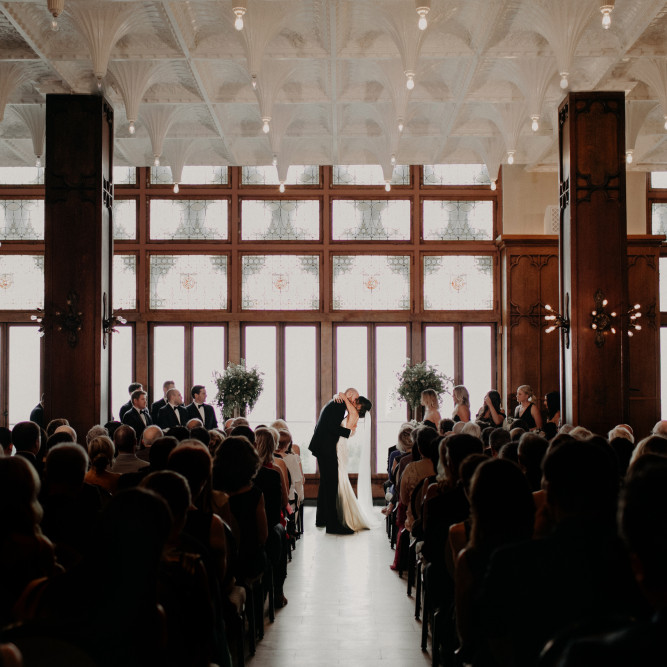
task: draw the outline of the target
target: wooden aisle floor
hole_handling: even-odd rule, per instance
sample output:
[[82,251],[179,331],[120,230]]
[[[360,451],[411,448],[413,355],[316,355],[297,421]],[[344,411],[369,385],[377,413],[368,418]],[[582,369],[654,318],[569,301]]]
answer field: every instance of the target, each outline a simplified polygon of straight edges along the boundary
[[248,667],[320,667],[344,664],[348,667],[411,667],[431,664],[430,654],[420,651],[421,623],[414,619],[414,596],[408,599],[405,575],[401,578],[389,568],[395,553],[390,549],[380,508],[376,507],[377,524],[371,531],[363,531],[350,536],[327,535],[324,530],[314,526],[315,507],[305,507],[305,533],[297,543],[285,585],[286,607],[277,611],[275,624],[265,622],[265,637],[258,642],[256,655],[247,661]]

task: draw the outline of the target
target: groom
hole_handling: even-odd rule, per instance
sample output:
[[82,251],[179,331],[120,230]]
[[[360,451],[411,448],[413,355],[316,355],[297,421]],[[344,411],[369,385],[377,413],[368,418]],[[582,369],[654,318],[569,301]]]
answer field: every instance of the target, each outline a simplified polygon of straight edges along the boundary
[[[338,519],[336,502],[338,493],[338,474],[337,443],[340,437],[348,438],[351,430],[341,426],[346,411],[345,404],[332,399],[323,408],[318,419],[309,447],[310,451],[317,457],[320,476],[320,480],[317,501],[316,526],[321,527],[326,526],[326,532],[334,534],[352,534],[354,531],[340,523]],[[360,408],[359,399],[359,392],[353,388],[349,388],[344,392],[348,399],[356,406]]]

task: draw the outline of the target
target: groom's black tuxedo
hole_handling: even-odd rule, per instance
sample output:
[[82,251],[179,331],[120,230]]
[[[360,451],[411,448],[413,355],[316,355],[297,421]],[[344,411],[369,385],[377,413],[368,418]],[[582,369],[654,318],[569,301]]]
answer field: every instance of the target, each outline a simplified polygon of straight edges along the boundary
[[338,490],[338,465],[336,445],[340,437],[348,438],[351,430],[341,426],[346,410],[345,404],[331,400],[323,408],[318,419],[309,447],[318,460],[320,479],[317,502],[316,526],[326,526],[328,532],[343,532],[344,528],[338,520],[336,503]]

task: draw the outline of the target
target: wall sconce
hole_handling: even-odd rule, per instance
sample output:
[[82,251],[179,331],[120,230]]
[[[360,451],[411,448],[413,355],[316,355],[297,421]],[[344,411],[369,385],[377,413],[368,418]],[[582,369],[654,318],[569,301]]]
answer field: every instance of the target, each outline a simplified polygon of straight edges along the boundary
[[560,327],[563,331],[566,349],[569,349],[570,341],[569,333],[570,331],[569,308],[569,293],[565,295],[565,314],[563,315],[553,309],[549,304],[545,304],[544,308],[550,313],[545,316],[545,320],[550,323],[544,332],[549,333]]
[[45,310],[37,307],[37,314],[31,315],[31,320],[37,322],[39,325],[38,332],[40,337],[44,337],[45,325],[44,321],[45,315]]
[[[78,342],[78,335],[82,328],[82,312],[78,311],[77,307],[78,303],[78,294],[74,291],[70,291],[67,297],[66,305],[66,309],[62,310],[56,310],[53,319],[56,330],[65,332],[67,336],[67,341],[70,347],[75,347]],[[41,337],[43,336],[48,323],[49,316],[44,309],[37,309],[37,314],[31,316],[31,320],[36,322],[40,325],[38,330]]]
[[115,327],[119,325],[126,324],[127,320],[121,316],[111,312],[107,315],[107,295],[105,291],[103,294],[103,318],[102,322],[103,334],[103,348],[106,348],[110,334],[118,331]]
[[[608,302],[599,288],[594,295],[595,309],[591,313],[592,319],[591,328],[595,330],[595,345],[601,348],[605,342],[605,334],[609,332],[616,335],[616,329],[612,321],[618,314],[614,311],[607,313],[606,308]],[[641,317],[640,304],[636,304],[623,315],[629,318],[627,332],[628,336],[632,337],[635,331],[641,330],[641,325],[637,324],[637,319]]]

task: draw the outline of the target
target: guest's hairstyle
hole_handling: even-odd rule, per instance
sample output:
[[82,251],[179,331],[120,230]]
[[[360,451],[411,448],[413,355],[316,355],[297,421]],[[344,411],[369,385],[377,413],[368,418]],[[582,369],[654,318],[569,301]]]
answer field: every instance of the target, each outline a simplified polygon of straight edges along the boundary
[[470,406],[470,400],[469,393],[467,389],[464,385],[458,385],[453,388],[452,392],[452,396],[456,404],[457,405],[461,404],[465,406]]
[[141,396],[147,396],[147,392],[146,392],[142,389],[138,389],[131,393],[131,399],[133,403],[138,400]]
[[413,426],[409,424],[404,424],[399,431],[397,441],[397,449],[404,453],[409,452],[413,449],[413,444],[412,434],[414,430]]
[[570,434],[573,429],[576,428],[571,424],[567,423],[562,425],[559,429],[558,433],[561,434]]
[[[500,393],[496,390],[490,390],[487,394],[494,408],[498,413],[502,411],[501,402],[501,398]],[[484,408],[486,409],[486,404],[484,404]]]
[[190,432],[185,426],[181,425],[177,425],[169,429],[169,435],[170,435],[177,439],[178,442],[182,442],[190,437]]
[[451,432],[457,434],[461,434],[467,422],[463,422],[459,421],[454,423]]
[[91,467],[95,469],[98,474],[103,473],[106,469],[112,465],[114,459],[115,449],[113,442],[108,436],[101,435],[92,439],[88,444],[88,453]]
[[225,434],[218,429],[211,429],[209,432],[209,449],[212,456],[214,455],[216,450],[225,439]]
[[437,410],[439,406],[439,402],[438,395],[434,390],[429,388],[422,391],[420,396],[422,405],[428,408]]
[[440,446],[440,450],[439,481],[454,485],[458,479],[460,466],[464,459],[473,454],[483,454],[483,446],[481,440],[469,434],[449,434],[442,442]]
[[444,435],[451,432],[453,428],[455,423],[452,419],[448,418],[443,418],[439,423],[438,428],[438,432],[442,435]]
[[536,403],[537,397],[534,391],[530,385],[525,384],[521,385],[517,388],[517,392],[522,391],[528,394],[528,399],[530,403]]
[[623,437],[617,437],[610,440],[609,444],[616,456],[619,470],[619,475],[621,478],[625,477],[629,467],[634,447],[631,441]]
[[552,419],[560,410],[560,395],[559,391],[548,392],[545,396],[545,400],[547,408],[547,413],[548,419]]
[[167,392],[168,388],[175,384],[176,383],[172,380],[165,380],[162,386],[163,390],[163,394]]
[[179,520],[184,521],[188,511],[192,503],[191,491],[187,480],[182,474],[171,470],[162,470],[151,473],[144,478],[138,487],[147,489],[155,493],[164,499],[169,507],[174,521]]
[[288,429],[278,429],[278,438],[277,451],[291,453],[292,436]]
[[81,446],[71,443],[59,444],[48,451],[45,464],[45,481],[47,484],[58,483],[73,487],[79,487],[83,484],[85,475],[89,466],[89,459],[87,453]]
[[137,438],[134,430],[130,425],[123,424],[115,430],[113,439],[117,452],[132,453],[135,451],[137,443]]
[[532,491],[538,491],[541,487],[542,470],[541,466],[549,445],[548,441],[535,433],[527,432],[520,437],[517,451],[519,464],[524,470],[525,475]]
[[661,420],[656,423],[653,428],[651,433],[656,435],[660,435],[664,437],[667,436],[667,420]]
[[253,430],[249,426],[245,425],[235,425],[229,434],[232,436],[241,436],[246,438],[253,445],[255,441],[255,434]]
[[518,465],[518,440],[514,440],[507,443],[500,448],[497,458],[514,462]]
[[105,428],[107,429],[109,437],[112,439],[114,438],[114,434],[118,427],[122,425],[122,422],[113,420],[105,423]]
[[203,422],[201,419],[197,418],[192,418],[187,421],[185,425],[187,429],[191,431],[196,428],[203,427]]
[[627,440],[631,443],[634,443],[634,436],[628,429],[621,425],[617,425],[611,429],[608,433],[607,438],[610,441],[616,438],[623,438]]
[[489,447],[489,442],[490,434],[497,428],[494,426],[487,426],[481,430],[481,438],[485,448]]
[[261,465],[257,452],[248,439],[242,436],[230,436],[220,446],[213,461],[213,488],[233,493],[249,484],[256,475]]
[[474,422],[466,422],[461,432],[464,434],[468,434],[478,438],[481,443],[482,437],[482,431],[480,426]]
[[287,430],[289,431],[288,425],[286,421],[282,419],[277,419],[269,425],[272,426],[270,427],[277,429],[278,431],[283,430]]
[[69,421],[64,418],[53,418],[48,424],[46,428],[46,432],[49,437],[53,434],[58,427],[62,425],[69,425]]
[[178,440],[172,436],[162,436],[153,442],[153,443],[149,450],[149,458],[150,468],[155,471],[162,470],[167,468],[168,460],[170,454],[178,446]]
[[[4,426],[0,426],[0,445],[3,449],[8,450],[12,444],[12,434],[11,430]],[[0,452],[0,456],[2,455]]]
[[190,432],[190,438],[200,441],[203,444],[208,448],[210,444],[211,438],[208,430],[201,426],[193,428]]
[[357,400],[360,406],[358,410],[359,410],[359,418],[363,418],[367,412],[368,412],[372,409],[372,405],[371,401],[367,398],[363,396],[359,396]]
[[109,433],[106,427],[101,425],[95,425],[90,429],[86,435],[86,444],[89,445],[92,440],[100,436],[109,436]]
[[142,389],[143,389],[143,385],[142,384],[137,382],[134,382],[129,385],[128,390],[128,394],[131,394],[130,395],[137,390]]
[[273,429],[265,427],[258,427],[255,431],[255,442],[254,444],[259,456],[262,465],[273,462],[274,458],[274,452],[276,448],[278,437],[278,432]]
[[186,440],[178,445],[171,453],[168,459],[168,469],[180,473],[187,479],[193,499],[196,501],[211,476],[211,457],[208,449],[197,440]]
[[70,437],[70,441],[76,443],[77,441],[77,434],[74,428],[69,425],[62,425],[55,429],[54,435],[61,432],[68,433]]
[[142,432],[141,441],[145,447],[150,447],[155,440],[163,436],[163,431],[158,425],[153,424],[146,427]]
[[39,531],[38,526],[43,514],[42,508],[38,501],[38,497],[40,489],[40,480],[34,467],[25,459],[19,456],[12,457],[0,457],[0,507],[2,507],[2,522],[0,522],[0,539],[3,543],[12,532],[24,535],[34,535]]
[[503,428],[499,427],[494,429],[489,436],[489,446],[494,454],[497,455],[502,447],[506,444],[511,441],[510,432]]
[[582,441],[590,438],[593,434],[591,431],[582,426],[575,426],[569,433],[570,436],[576,440]]
[[564,433],[560,431],[557,435],[552,438],[549,444],[549,448],[547,454],[558,447],[562,444],[566,442],[577,442],[568,432]]
[[50,451],[54,446],[61,444],[69,443],[73,443],[72,439],[69,433],[62,431],[58,431],[48,438],[45,448],[46,452]]
[[475,548],[494,549],[504,544],[530,539],[533,532],[535,512],[534,500],[528,482],[517,465],[509,461],[496,458],[485,461],[477,467],[472,479],[470,491],[471,521],[470,545]]
[[12,443],[18,452],[32,452],[36,454],[40,449],[41,431],[39,427],[36,423],[28,421],[16,423],[11,434]]
[[[523,434],[527,432],[527,429],[523,428],[523,426],[515,426],[516,422],[514,421],[513,426],[509,432],[510,433],[511,441],[516,441],[518,444],[518,441]],[[526,422],[521,422],[524,424]],[[519,421],[521,420],[516,420]]]
[[204,385],[196,384],[198,385],[194,385],[191,389],[191,396],[194,400],[194,397],[202,391],[205,387]]
[[484,454],[471,454],[464,459],[459,466],[458,475],[466,495],[469,498],[472,479],[477,468],[486,461],[490,460],[489,457]]
[[440,437],[435,430],[427,426],[421,426],[414,430],[417,434],[415,443],[417,448],[420,453],[422,459],[431,459],[436,466],[437,464],[438,446]]
[[652,435],[642,439],[635,447],[630,462],[630,466],[640,457],[646,454],[650,453],[667,456],[667,439],[659,435]]

